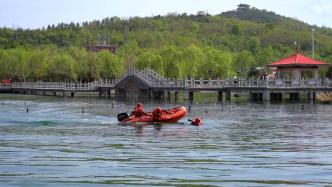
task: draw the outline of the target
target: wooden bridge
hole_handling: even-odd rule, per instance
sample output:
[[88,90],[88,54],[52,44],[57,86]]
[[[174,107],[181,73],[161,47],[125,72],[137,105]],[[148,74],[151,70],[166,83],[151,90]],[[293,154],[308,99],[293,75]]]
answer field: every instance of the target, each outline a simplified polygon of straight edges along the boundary
[[101,80],[87,83],[79,82],[15,82],[11,85],[4,86],[0,86],[0,92],[8,92],[26,94],[51,95],[59,95],[64,96],[69,95],[73,96],[78,92],[99,92],[100,96],[106,96],[111,97],[111,93],[115,93],[115,97],[121,98],[132,97],[150,99],[165,99],[165,93],[168,100],[173,93],[176,100],[179,92],[183,92],[186,99],[192,101],[194,98],[194,92],[207,91],[211,91],[218,92],[218,100],[230,100],[232,93],[248,93],[251,100],[281,100],[284,95],[288,95],[292,99],[298,99],[300,94],[307,94],[309,100],[315,99],[315,92],[332,92],[332,81],[327,79],[311,80],[299,80],[301,81],[275,79],[271,80],[253,79],[244,80],[196,79],[173,80],[168,79],[149,69],[142,70],[130,69],[119,78],[112,80]]

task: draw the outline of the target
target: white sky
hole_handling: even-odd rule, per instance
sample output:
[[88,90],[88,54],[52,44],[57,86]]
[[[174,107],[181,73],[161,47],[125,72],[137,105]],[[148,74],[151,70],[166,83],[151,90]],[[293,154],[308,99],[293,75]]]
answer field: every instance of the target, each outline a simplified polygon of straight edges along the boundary
[[265,9],[269,11],[273,11],[281,15],[298,19],[310,24],[322,26],[332,27],[332,0],[276,0],[272,1],[268,0],[0,0],[0,27],[6,27],[15,28],[19,27],[26,28],[40,28],[51,24],[75,22],[98,20],[108,17],[119,16],[117,17],[126,18],[134,16],[142,16],[163,15],[172,12],[195,14],[199,11],[206,11],[211,14],[218,14],[225,11],[236,9],[238,4],[243,3],[249,4],[259,9]]

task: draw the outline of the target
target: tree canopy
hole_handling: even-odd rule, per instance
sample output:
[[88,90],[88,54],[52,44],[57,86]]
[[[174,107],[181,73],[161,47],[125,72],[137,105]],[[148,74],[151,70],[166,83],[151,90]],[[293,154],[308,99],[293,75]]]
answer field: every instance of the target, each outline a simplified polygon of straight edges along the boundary
[[[246,8],[222,13],[218,15],[210,15],[202,10],[195,15],[171,13],[164,16],[159,15],[151,17],[133,17],[126,19],[115,17],[89,22],[52,25],[39,29],[20,29],[0,28],[0,79],[10,77],[18,81],[36,80],[49,81],[92,81],[96,79],[117,78],[126,68],[133,67],[140,69],[149,67],[169,78],[201,77],[208,78],[226,78],[236,76],[246,77],[251,68],[259,66],[263,67],[268,63],[295,53],[298,47],[294,45],[295,40],[300,46],[301,53],[311,56],[311,44],[312,28],[315,29],[316,52],[315,57],[319,60],[331,62],[332,56],[332,28],[313,26],[297,20],[278,15],[274,13],[254,8]],[[93,53],[86,50],[86,45],[100,43],[104,41],[118,46],[116,53],[112,54],[106,51]],[[327,75],[332,75],[330,67]]]

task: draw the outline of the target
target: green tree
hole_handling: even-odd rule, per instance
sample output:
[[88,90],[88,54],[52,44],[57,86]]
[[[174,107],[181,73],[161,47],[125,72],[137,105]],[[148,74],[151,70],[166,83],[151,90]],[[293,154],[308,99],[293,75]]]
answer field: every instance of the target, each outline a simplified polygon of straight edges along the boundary
[[272,47],[270,46],[266,48],[265,48],[259,52],[256,58],[256,61],[255,66],[260,67],[258,66],[262,67],[266,66],[268,64],[273,62],[274,58],[274,51]]
[[243,34],[243,31],[241,26],[239,25],[235,25],[233,26],[232,26],[231,30],[231,34],[238,36]]
[[249,51],[241,51],[236,57],[233,66],[235,71],[239,77],[245,78],[251,67],[252,68],[254,65],[254,59]]
[[163,60],[164,71],[164,75],[167,77],[172,78],[181,78],[181,70],[182,56],[181,52],[177,50],[174,47],[170,46],[172,47],[168,47],[162,50],[160,54]]
[[185,48],[182,54],[183,63],[180,65],[182,66],[181,68],[183,71],[183,76],[186,77],[195,77],[197,76],[198,68],[199,65],[204,63],[206,60],[205,54],[204,53],[200,48],[195,45],[188,46],[190,47]]
[[105,79],[113,79],[119,76],[123,73],[123,60],[122,58],[107,51],[104,50],[98,53],[99,63],[100,65],[101,63],[101,68],[100,73],[101,77]]
[[261,43],[260,39],[257,37],[251,37],[249,41],[248,42],[248,49],[251,53],[255,55],[256,54],[260,51]]
[[148,51],[146,52],[145,52],[139,57],[137,62],[136,64],[136,68],[141,69],[150,68],[161,74],[165,73],[164,72],[163,62],[161,56],[153,53],[149,51]]
[[74,47],[70,47],[68,50],[69,55],[75,60],[74,70],[78,80],[81,81],[88,81],[90,80],[88,74],[89,68],[89,64],[88,60],[90,60],[88,57],[89,54],[88,53],[85,49],[82,49]]
[[77,76],[75,73],[74,69],[75,61],[70,55],[64,53],[60,53],[53,56],[49,59],[49,63],[47,68],[47,72],[46,72],[48,79],[48,81],[73,81],[77,81]]

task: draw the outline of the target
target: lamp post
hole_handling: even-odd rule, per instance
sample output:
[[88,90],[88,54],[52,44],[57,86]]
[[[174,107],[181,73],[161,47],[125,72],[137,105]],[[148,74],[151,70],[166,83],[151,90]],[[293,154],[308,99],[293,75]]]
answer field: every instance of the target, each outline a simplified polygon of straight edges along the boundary
[[312,32],[312,56],[314,60],[315,57],[315,30],[313,27]]

